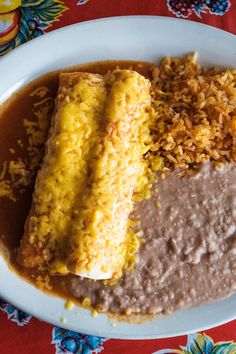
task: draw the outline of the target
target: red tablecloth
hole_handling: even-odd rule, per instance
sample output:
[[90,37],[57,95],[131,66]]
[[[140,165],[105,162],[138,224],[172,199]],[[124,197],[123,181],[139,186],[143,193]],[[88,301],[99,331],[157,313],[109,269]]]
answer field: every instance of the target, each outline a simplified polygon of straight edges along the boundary
[[[125,15],[158,15],[183,18],[212,25],[236,34],[236,4],[234,0],[197,0],[81,0],[0,0],[0,55],[3,55],[17,46],[27,41],[54,29],[74,23],[101,17]],[[0,354],[44,354],[64,353],[89,354],[93,353],[116,354],[125,353],[134,354],[169,353],[196,354],[200,353],[227,354],[236,353],[236,320],[225,325],[200,333],[196,333],[189,336],[159,340],[141,341],[115,340],[89,336],[57,328],[42,322],[16,309],[0,300],[0,341]]]

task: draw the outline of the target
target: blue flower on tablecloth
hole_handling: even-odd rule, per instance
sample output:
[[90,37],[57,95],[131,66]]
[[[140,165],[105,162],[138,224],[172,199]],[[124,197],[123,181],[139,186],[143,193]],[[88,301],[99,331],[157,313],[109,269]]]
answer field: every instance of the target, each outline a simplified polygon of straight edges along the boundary
[[187,345],[183,347],[183,346],[179,347],[182,349],[161,349],[152,354],[236,354],[236,343],[232,341],[224,342],[220,342],[214,343],[213,339],[209,336],[205,334],[197,333],[195,334],[188,335]]
[[91,0],[79,0],[77,3],[77,5],[83,5],[90,1]]
[[32,316],[20,310],[19,310],[12,305],[0,300],[0,310],[6,313],[9,320],[13,321],[13,322],[17,323],[18,326],[23,326],[27,324],[31,320]]
[[54,326],[52,333],[52,344],[55,344],[56,350],[56,354],[85,354],[100,353],[103,349],[103,344],[106,339],[101,337],[85,335],[80,333],[75,332],[60,328]]
[[167,4],[169,9],[175,16],[179,17],[186,18],[193,14],[198,15],[196,16],[201,17],[201,13],[205,13],[209,12],[211,14],[223,16],[229,9],[231,5],[230,0],[167,0]]

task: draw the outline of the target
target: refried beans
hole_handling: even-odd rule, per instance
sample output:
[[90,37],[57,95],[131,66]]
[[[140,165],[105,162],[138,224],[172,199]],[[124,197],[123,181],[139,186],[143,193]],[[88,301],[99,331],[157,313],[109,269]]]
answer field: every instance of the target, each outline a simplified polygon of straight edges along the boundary
[[158,193],[156,197],[137,203],[132,218],[140,218],[144,241],[140,249],[134,270],[125,274],[115,286],[106,286],[100,281],[91,281],[77,277],[71,280],[71,286],[74,296],[79,298],[84,297],[90,298],[92,305],[103,311],[109,311],[117,313],[141,313],[146,314],[169,313],[179,309],[193,306],[208,302],[228,296],[236,289],[236,165],[229,163],[217,168],[210,163],[205,163],[196,170],[183,175],[177,170],[169,173],[164,180],[159,179],[157,183]]

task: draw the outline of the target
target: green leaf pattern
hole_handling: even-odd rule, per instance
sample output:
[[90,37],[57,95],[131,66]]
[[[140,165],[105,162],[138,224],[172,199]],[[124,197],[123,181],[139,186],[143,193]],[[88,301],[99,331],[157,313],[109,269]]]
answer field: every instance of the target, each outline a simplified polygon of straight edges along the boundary
[[183,347],[179,347],[182,349],[165,349],[159,350],[152,354],[236,354],[236,343],[232,341],[214,343],[213,339],[209,336],[203,333],[204,334],[198,333],[194,334],[192,334],[188,336],[187,345]]
[[53,22],[57,21],[63,12],[67,9],[61,0],[40,0],[32,2],[28,0],[23,0],[22,3],[21,10],[23,14],[39,22],[40,24],[40,28],[43,29],[49,27]]

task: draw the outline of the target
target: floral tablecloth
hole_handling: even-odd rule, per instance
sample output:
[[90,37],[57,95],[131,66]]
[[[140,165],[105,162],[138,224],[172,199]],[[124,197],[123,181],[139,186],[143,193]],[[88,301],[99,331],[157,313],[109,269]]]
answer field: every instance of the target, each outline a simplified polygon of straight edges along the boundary
[[[228,0],[63,0],[0,0],[0,55],[3,55],[23,43],[50,31],[70,24],[92,19],[110,16],[131,15],[157,15],[183,18],[208,24],[236,34],[236,0]],[[108,354],[124,353],[135,354],[167,353],[198,354],[204,353],[211,354],[231,354],[236,353],[236,320],[224,325],[201,333],[195,333],[188,336],[158,340],[142,341],[115,340],[107,338],[101,338],[73,332],[58,328],[42,322],[0,300],[0,354],[57,354],[68,353],[81,354],[101,353]]]

